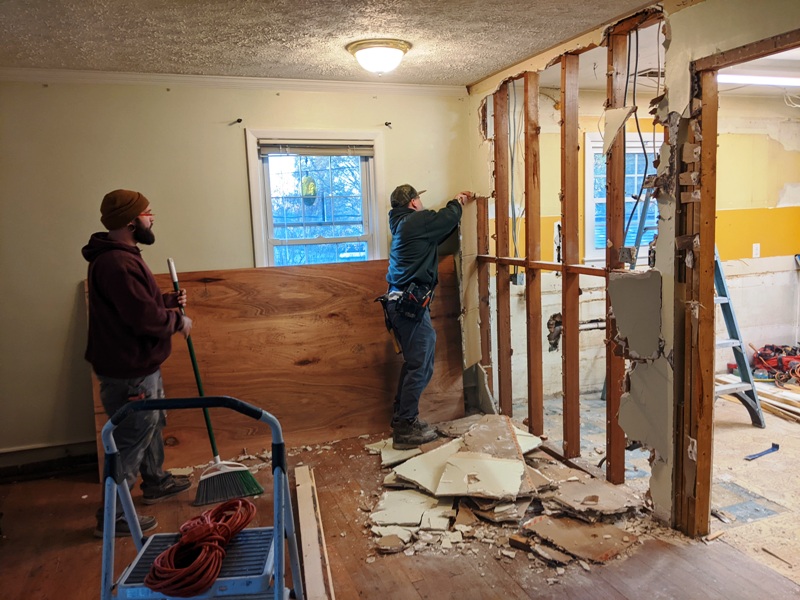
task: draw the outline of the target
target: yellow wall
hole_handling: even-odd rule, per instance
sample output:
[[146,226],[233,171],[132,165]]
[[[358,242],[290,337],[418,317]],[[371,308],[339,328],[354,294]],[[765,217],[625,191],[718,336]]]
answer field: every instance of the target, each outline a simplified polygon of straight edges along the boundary
[[722,260],[731,260],[753,257],[753,243],[760,243],[760,257],[788,256],[800,253],[800,207],[785,207],[783,208],[760,208],[717,211],[716,230],[717,249]]
[[[541,261],[554,261],[553,234],[554,226],[560,219],[560,215],[552,216],[541,216],[540,236],[541,244]],[[526,257],[525,230],[525,217],[517,218],[517,257]],[[496,244],[494,238],[490,238],[490,254],[495,255]],[[495,219],[490,219],[489,227],[490,237],[495,231]],[[514,250],[513,241],[510,236],[510,247],[509,256],[514,256]],[[509,218],[509,232],[513,231],[514,225],[513,219]]]
[[717,246],[722,260],[729,260],[753,257],[753,243],[760,244],[760,257],[793,255],[800,252],[800,206],[778,207],[779,200],[789,185],[800,186],[800,150],[789,149],[767,133],[719,134],[718,143],[717,187]]

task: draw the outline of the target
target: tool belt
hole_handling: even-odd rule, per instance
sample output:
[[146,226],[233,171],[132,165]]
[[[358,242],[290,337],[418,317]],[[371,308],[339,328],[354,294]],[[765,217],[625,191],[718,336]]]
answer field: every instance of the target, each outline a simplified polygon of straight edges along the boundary
[[396,300],[396,312],[405,317],[417,321],[421,321],[427,308],[432,300],[434,295],[434,291],[432,287],[417,284],[413,282],[400,291],[400,295]]

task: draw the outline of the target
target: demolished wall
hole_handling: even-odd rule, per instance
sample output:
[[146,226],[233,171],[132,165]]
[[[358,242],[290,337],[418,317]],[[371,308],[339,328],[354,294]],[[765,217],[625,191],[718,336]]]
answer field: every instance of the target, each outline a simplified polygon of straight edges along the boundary
[[[800,26],[800,4],[794,0],[767,0],[757,3],[741,0],[670,0],[661,4],[665,14],[666,58],[665,67],[667,92],[654,109],[655,116],[666,129],[669,142],[662,147],[659,167],[657,199],[659,214],[654,277],[659,280],[659,305],[658,348],[656,352],[628,339],[628,349],[635,351],[636,356],[629,354],[634,367],[629,370],[626,390],[620,409],[619,420],[629,438],[641,441],[653,450],[653,473],[650,484],[656,514],[667,520],[673,515],[674,446],[673,441],[676,376],[673,363],[676,344],[683,344],[683,316],[686,310],[677,297],[675,284],[676,248],[675,222],[679,158],[674,150],[687,141],[691,92],[691,63],[695,60],[792,30]],[[470,88],[471,113],[475,114],[487,95],[493,93],[502,80],[529,70],[543,70],[550,61],[564,52],[599,43],[602,38],[602,28],[508,69]],[[614,314],[620,323],[640,315],[637,303],[646,301],[653,293],[650,280],[638,280],[634,274],[624,274],[615,285],[633,294],[631,303],[612,302]],[[476,129],[472,134],[470,151],[476,187],[491,186],[491,145],[480,138]],[[687,256],[694,256],[690,247]],[[684,460],[696,460],[691,455]]]

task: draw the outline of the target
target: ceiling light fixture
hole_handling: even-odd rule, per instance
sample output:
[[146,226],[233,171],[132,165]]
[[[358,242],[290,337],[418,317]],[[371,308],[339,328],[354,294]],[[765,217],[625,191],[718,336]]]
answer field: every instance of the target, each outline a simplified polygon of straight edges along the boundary
[[411,44],[405,41],[396,39],[368,39],[350,43],[346,46],[346,50],[351,53],[365,70],[379,74],[390,72],[398,66],[406,52],[411,48]]
[[785,87],[800,87],[800,78],[796,77],[782,77],[766,76],[744,75],[729,73],[718,73],[717,78],[719,83],[741,84],[748,85],[759,85]]

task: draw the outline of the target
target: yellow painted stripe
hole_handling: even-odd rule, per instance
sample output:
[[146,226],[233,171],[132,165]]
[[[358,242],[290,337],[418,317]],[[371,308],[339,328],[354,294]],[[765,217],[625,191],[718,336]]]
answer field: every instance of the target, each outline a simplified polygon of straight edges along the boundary
[[753,243],[760,243],[760,257],[785,256],[800,253],[800,207],[782,207],[778,208],[765,208],[730,210],[717,210],[716,240],[721,260],[732,260],[753,257]]

